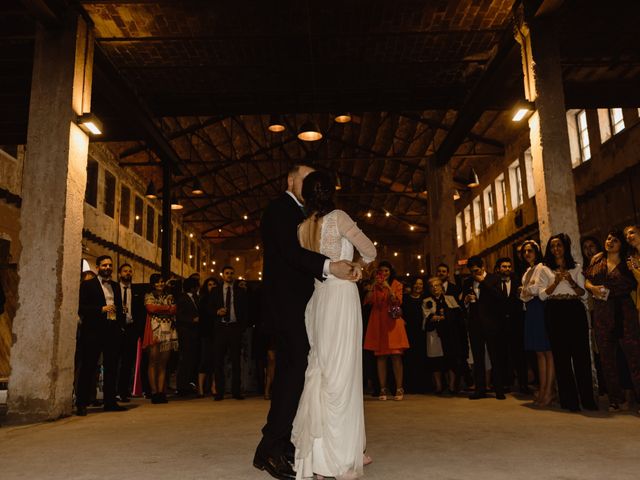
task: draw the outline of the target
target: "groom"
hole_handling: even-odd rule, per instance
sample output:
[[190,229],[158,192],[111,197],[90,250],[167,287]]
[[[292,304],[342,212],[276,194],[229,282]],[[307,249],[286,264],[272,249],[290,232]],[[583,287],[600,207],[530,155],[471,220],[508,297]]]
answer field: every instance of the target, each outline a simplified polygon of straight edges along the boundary
[[292,167],[287,178],[287,191],[269,204],[263,214],[261,225],[264,257],[263,274],[263,311],[265,327],[274,335],[276,346],[276,370],[272,388],[272,399],[266,425],[262,428],[263,437],[256,450],[253,465],[279,479],[295,478],[295,474],[289,462],[293,461],[294,448],[290,441],[292,425],[303,388],[309,346],[305,325],[305,308],[313,292],[315,278],[322,280],[330,273],[339,278],[356,281],[362,276],[359,266],[347,261],[331,262],[326,256],[301,248],[297,236],[297,227],[305,218],[301,195],[303,179],[315,169],[305,165],[297,164]]

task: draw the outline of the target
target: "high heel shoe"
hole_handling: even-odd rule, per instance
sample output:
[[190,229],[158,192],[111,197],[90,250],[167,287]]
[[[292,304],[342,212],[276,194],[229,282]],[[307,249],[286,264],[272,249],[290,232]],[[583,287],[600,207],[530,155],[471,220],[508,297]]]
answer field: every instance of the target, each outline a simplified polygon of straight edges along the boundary
[[386,401],[387,400],[388,392],[387,388],[381,388],[380,393],[378,399],[382,401]]
[[394,397],[394,400],[397,401],[402,401],[404,397],[404,389],[402,388],[398,388]]

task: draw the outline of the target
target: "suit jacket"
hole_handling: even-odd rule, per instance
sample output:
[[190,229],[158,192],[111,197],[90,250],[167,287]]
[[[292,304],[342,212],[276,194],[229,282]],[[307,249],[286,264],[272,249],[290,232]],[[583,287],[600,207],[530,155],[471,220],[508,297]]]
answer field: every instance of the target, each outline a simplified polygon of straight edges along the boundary
[[[468,329],[470,334],[480,331],[486,332],[499,330],[502,328],[502,324],[496,316],[495,311],[495,303],[497,299],[498,293],[496,289],[496,284],[500,281],[498,276],[491,273],[487,273],[485,279],[479,283],[479,289],[480,295],[477,301],[468,305]],[[469,293],[474,292],[473,287],[474,282],[473,277],[469,277],[464,280],[462,291],[462,300]]]
[[491,280],[490,287],[495,291],[496,300],[493,306],[494,315],[500,319],[506,321],[508,326],[511,321],[517,321],[523,317],[523,306],[518,294],[518,289],[520,286],[520,281],[512,276],[511,277],[511,284],[508,297],[505,297],[502,291],[502,281],[500,276],[496,274],[496,278]]
[[[131,312],[133,323],[136,333],[139,337],[143,336],[146,323],[146,317],[147,313],[144,304],[144,296],[149,290],[148,284],[131,284],[130,290],[131,300]],[[118,287],[121,293],[120,285],[118,282]]]
[[87,331],[98,331],[104,328],[108,325],[113,322],[117,323],[120,328],[124,328],[126,321],[122,306],[122,300],[119,283],[109,280],[114,294],[114,303],[116,307],[116,320],[108,320],[106,313],[102,312],[102,307],[106,306],[106,301],[99,277],[94,278],[80,283],[79,307],[78,312],[82,322],[82,330]]
[[[236,320],[242,329],[246,328],[248,320],[247,299],[246,291],[244,289],[238,288],[235,283],[232,287],[232,297]],[[224,307],[224,283],[220,286],[215,288],[211,293],[208,300],[207,314],[213,319],[214,327],[220,325],[224,317],[218,316],[217,314],[217,310]]]
[[178,325],[195,327],[198,325],[193,320],[200,317],[199,304],[200,298],[195,294],[192,300],[187,293],[180,293],[176,300],[177,311],[176,316],[176,321]]
[[302,333],[304,329],[304,314],[307,303],[313,292],[314,277],[322,279],[323,266],[326,256],[304,249],[300,246],[297,235],[298,225],[305,220],[303,212],[290,195],[286,193],[269,203],[261,219],[261,230],[263,245],[263,306],[262,310],[263,324],[267,331],[281,331],[294,327]]
[[458,284],[453,283],[449,280],[448,282],[447,280],[447,288],[445,292],[444,291],[445,295],[446,295],[454,297],[456,301],[460,301],[461,288],[457,285]]

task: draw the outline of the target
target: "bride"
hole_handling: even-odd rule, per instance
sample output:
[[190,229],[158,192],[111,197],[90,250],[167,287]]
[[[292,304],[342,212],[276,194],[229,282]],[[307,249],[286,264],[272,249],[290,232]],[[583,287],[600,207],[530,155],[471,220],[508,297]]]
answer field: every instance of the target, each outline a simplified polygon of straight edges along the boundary
[[[370,459],[363,455],[366,441],[365,437],[362,384],[362,323],[360,301],[356,283],[338,279],[330,275],[324,282],[316,280],[314,292],[306,308],[305,319],[310,346],[304,388],[293,425],[292,442],[295,447],[295,467],[297,479],[317,477],[335,477],[339,479],[352,479],[363,475],[363,462],[369,463]],[[375,260],[376,248],[344,211],[336,210],[333,205],[334,183],[326,173],[314,171],[304,179],[302,193],[308,217],[298,228],[299,241],[304,248],[324,254],[332,260],[352,260],[355,245],[365,264]]]

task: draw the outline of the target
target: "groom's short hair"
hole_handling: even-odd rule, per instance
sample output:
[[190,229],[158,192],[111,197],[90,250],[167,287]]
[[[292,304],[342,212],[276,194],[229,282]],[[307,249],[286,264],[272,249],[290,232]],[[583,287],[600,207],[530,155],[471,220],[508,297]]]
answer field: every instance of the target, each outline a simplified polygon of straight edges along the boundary
[[315,170],[314,166],[308,163],[304,162],[298,162],[290,167],[288,174],[289,176],[297,174],[300,169],[300,168],[305,167]]

